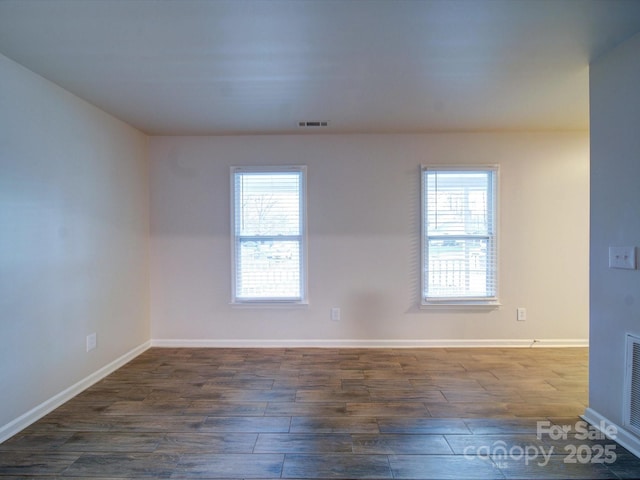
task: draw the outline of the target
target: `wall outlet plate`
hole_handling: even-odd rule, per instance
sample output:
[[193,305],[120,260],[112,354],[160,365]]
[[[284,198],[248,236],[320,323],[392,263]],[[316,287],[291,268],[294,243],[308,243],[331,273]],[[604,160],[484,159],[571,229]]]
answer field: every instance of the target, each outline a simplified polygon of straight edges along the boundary
[[517,310],[517,321],[526,321],[526,308],[522,307],[518,307]]
[[97,344],[97,333],[93,333],[86,336],[86,351],[88,352],[96,348]]

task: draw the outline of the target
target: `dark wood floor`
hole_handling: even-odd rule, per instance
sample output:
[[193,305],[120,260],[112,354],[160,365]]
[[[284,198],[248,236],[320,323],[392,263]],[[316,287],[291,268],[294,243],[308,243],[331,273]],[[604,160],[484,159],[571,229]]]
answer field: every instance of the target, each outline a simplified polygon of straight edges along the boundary
[[[0,478],[221,478],[300,479],[319,478],[478,479],[529,478],[640,478],[640,461],[610,439],[577,439],[584,425],[577,423],[587,404],[588,350],[584,349],[164,349],[150,349],[130,363],[0,446]],[[541,425],[549,427],[570,426],[566,440],[540,430]]]

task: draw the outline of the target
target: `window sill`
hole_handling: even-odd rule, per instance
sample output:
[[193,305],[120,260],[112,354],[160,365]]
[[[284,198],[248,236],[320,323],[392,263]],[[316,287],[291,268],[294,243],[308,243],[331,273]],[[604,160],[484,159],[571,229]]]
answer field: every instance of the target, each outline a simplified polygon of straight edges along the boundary
[[262,308],[273,309],[286,308],[284,309],[293,308],[306,308],[310,304],[306,301],[283,301],[271,300],[273,301],[265,300],[249,300],[247,301],[234,301],[230,302],[230,306],[234,308]]
[[498,309],[503,305],[497,301],[461,301],[457,302],[453,301],[435,301],[433,302],[423,302],[419,305],[421,310],[435,310],[439,309],[444,310],[482,310],[482,311]]

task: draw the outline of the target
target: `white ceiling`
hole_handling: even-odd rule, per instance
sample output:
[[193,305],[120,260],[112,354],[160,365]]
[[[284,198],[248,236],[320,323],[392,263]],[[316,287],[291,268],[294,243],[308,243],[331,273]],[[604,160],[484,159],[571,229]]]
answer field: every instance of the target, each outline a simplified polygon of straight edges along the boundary
[[[133,0],[0,0],[0,52],[148,134],[212,134],[326,132],[407,132],[514,129],[588,129],[588,62],[640,30],[640,0]],[[299,121],[329,121],[327,128],[298,128]]]

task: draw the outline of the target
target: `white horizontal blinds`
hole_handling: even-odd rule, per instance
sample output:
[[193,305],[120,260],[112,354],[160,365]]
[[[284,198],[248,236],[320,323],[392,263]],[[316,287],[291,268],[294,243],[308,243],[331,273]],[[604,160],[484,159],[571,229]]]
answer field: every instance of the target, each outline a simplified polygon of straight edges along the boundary
[[242,169],[235,169],[234,176],[235,282],[235,300],[301,300],[303,296],[302,282],[303,202],[303,171],[299,168],[292,168],[285,171],[270,169],[261,171]]
[[497,285],[497,269],[495,229],[496,225],[496,168],[469,168],[453,169],[425,167],[423,171],[423,216],[424,236],[423,295],[425,300],[495,300]]

